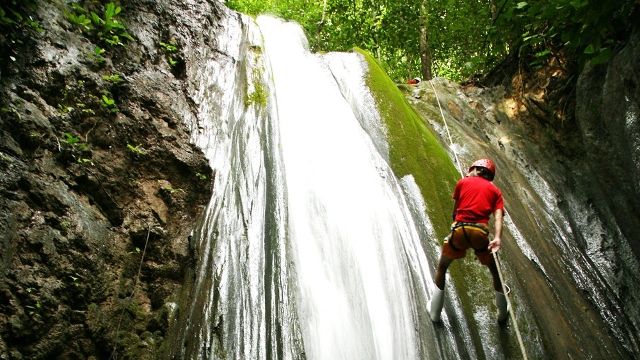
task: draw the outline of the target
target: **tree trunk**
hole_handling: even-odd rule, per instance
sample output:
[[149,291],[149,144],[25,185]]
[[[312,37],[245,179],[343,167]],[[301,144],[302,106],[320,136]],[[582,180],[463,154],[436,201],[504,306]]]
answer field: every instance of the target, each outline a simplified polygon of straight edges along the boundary
[[428,21],[427,0],[423,0],[421,4],[420,11],[420,32],[419,47],[421,66],[421,72],[423,80],[430,80],[433,78],[432,71],[432,58],[428,43]]
[[317,51],[321,51],[322,49],[321,43],[321,39],[320,37],[322,29],[325,23],[325,18],[327,6],[327,0],[324,0],[322,16],[320,21],[317,25],[316,31]]
[[495,1],[491,0],[489,6],[490,6],[491,20],[492,26],[495,21],[497,16],[497,7]]

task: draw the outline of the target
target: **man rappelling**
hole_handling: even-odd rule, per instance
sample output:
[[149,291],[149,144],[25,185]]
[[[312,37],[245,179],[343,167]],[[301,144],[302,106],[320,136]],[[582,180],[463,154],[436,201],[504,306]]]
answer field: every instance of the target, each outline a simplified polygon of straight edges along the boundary
[[[467,249],[473,248],[480,263],[488,267],[492,276],[498,310],[498,322],[505,322],[508,312],[507,301],[503,291],[499,271],[492,253],[498,251],[501,243],[501,239],[504,204],[501,192],[492,182],[495,175],[495,164],[490,159],[479,159],[472,164],[466,177],[457,182],[453,195],[454,202],[453,215],[454,222],[451,228],[451,234],[445,238],[435,277],[435,289],[432,297],[427,304],[432,322],[440,322],[440,315],[443,307],[446,272],[453,260],[465,257]],[[494,217],[494,238],[490,242],[488,223],[492,213]]]

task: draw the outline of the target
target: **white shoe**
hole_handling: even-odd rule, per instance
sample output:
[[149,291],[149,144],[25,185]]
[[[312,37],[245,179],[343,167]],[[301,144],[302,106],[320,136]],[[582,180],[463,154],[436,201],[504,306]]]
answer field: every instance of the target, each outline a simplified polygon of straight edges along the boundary
[[433,292],[432,297],[427,303],[427,307],[429,311],[430,317],[433,322],[440,322],[440,315],[443,307],[444,299],[444,290],[440,290],[436,285]]
[[[502,293],[496,291],[495,293],[496,301],[496,305],[498,309],[498,322],[501,323],[505,322],[509,313],[510,309],[507,302],[506,295]],[[506,285],[505,286],[508,295],[510,292],[510,288]]]

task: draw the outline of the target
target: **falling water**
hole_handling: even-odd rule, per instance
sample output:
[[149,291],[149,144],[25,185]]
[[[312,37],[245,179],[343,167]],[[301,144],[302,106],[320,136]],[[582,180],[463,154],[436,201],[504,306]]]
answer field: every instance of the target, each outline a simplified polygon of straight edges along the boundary
[[[431,277],[418,238],[428,220],[415,226],[409,202],[424,208],[419,192],[406,190],[412,187],[412,177],[399,181],[388,166],[383,127],[372,103],[355,113],[341,90],[346,91],[346,83],[354,82],[361,93],[350,100],[368,98],[363,83],[365,63],[359,54],[311,55],[299,25],[264,16],[258,19],[264,42],[254,22],[243,16],[225,23],[226,59],[212,59],[199,74],[200,91],[195,97],[202,113],[210,113],[212,118],[199,122],[195,143],[204,149],[216,173],[214,194],[199,229],[193,234],[198,261],[192,293],[195,301],[184,315],[186,330],[174,355],[186,358],[262,359],[275,358],[346,359],[416,359],[424,356],[417,312],[427,295],[426,279]],[[254,101],[261,92],[266,98]]]
[[[301,28],[295,23],[282,23],[277,19],[262,17],[257,20],[264,35],[267,54],[272,64],[286,185],[289,240],[292,251],[292,265],[296,268],[297,300],[301,329],[307,355],[314,359],[414,359],[420,357],[415,324],[415,306],[403,243],[418,243],[416,231],[399,185],[386,162],[360,124],[340,91],[333,75],[321,58],[310,54]],[[362,83],[362,69],[348,80]]]

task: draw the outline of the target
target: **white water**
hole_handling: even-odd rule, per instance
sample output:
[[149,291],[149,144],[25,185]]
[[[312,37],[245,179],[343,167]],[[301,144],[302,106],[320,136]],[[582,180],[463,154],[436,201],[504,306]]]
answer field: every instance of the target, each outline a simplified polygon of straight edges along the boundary
[[419,340],[416,331],[417,316],[407,257],[404,243],[419,243],[409,210],[403,200],[401,188],[368,134],[364,131],[341,92],[332,74],[319,57],[309,54],[306,39],[298,25],[262,16],[258,21],[264,36],[266,52],[272,66],[277,102],[277,114],[285,174],[289,239],[291,244],[293,265],[296,269],[297,301],[300,325],[306,354],[309,359],[420,359]]

